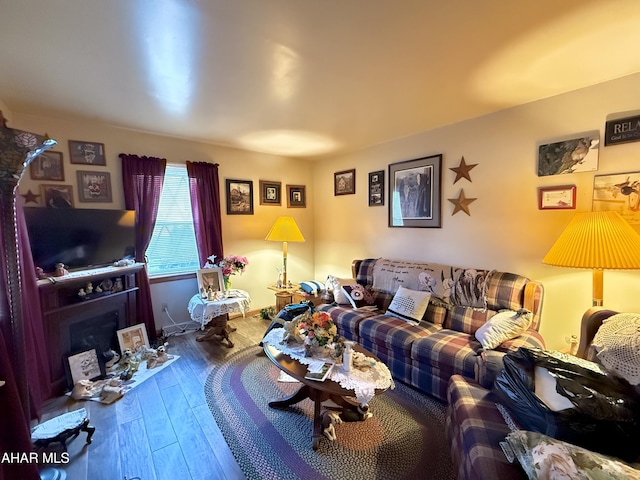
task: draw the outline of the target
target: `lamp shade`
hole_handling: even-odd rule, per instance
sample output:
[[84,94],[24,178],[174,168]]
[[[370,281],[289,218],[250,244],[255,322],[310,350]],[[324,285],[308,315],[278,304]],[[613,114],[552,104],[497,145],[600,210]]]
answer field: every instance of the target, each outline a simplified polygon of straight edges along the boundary
[[640,236],[616,211],[577,213],[564,230],[543,259],[543,263],[555,266],[595,269],[640,269]]
[[286,216],[282,216],[277,218],[266,237],[265,240],[270,241],[293,242],[306,242],[293,217]]

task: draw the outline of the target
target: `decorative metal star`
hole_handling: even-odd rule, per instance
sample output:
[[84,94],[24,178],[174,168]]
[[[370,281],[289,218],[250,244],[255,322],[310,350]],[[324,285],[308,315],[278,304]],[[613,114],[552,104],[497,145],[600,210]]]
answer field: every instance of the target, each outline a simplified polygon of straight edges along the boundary
[[32,202],[37,204],[38,202],[38,197],[40,197],[40,194],[35,194],[29,189],[27,193],[25,194],[20,194],[25,200],[25,204]]
[[464,193],[462,188],[458,197],[459,198],[447,199],[455,205],[454,209],[452,213],[452,217],[455,214],[460,211],[464,211],[470,217],[469,205],[478,198],[467,198]]
[[466,178],[467,180],[471,182],[470,174],[469,171],[479,164],[473,164],[467,165],[463,156],[462,157],[459,166],[450,168],[450,170],[455,171],[456,175],[454,182],[455,183],[462,178]]

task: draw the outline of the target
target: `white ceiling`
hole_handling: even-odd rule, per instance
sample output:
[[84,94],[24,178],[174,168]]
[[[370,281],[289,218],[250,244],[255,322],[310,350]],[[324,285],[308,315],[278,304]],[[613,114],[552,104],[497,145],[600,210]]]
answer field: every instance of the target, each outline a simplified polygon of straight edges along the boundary
[[12,112],[87,118],[123,127],[287,156],[315,158],[344,153],[640,71],[640,2],[636,0],[169,0],[0,0],[0,98]]

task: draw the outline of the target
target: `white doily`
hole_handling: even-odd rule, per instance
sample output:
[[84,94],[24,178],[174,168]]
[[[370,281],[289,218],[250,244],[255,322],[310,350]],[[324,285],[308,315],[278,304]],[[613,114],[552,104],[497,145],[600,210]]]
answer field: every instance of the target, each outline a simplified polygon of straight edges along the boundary
[[618,376],[623,378],[633,385],[640,385],[640,313],[620,313],[607,318],[603,323],[594,337],[592,344],[596,349],[598,358],[605,368]]
[[[394,389],[395,385],[388,368],[385,364],[370,358],[375,364],[366,371],[359,370],[354,367],[350,373],[345,372],[342,365],[335,365],[328,378],[338,383],[344,388],[354,391],[356,400],[362,405],[367,405],[374,396],[376,389]],[[324,356],[317,354],[310,358],[304,356],[305,350],[304,345],[296,343],[286,344],[281,344],[284,333],[284,328],[276,328],[269,331],[262,343],[266,343],[288,355],[302,364],[309,365],[319,361],[335,362],[328,355]],[[354,356],[364,355],[354,351]]]
[[245,291],[236,289],[232,289],[227,292],[227,295],[218,301],[210,301],[201,298],[199,294],[194,295],[190,300],[188,306],[188,310],[192,320],[201,324],[203,329],[212,319],[225,314],[236,313],[240,313],[244,316],[249,307],[251,300],[249,293]]

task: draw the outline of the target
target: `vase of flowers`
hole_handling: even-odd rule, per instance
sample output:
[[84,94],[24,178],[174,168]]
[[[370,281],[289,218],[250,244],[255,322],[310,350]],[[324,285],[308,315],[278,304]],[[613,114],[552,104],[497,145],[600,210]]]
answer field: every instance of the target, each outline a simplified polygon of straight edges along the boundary
[[208,258],[209,262],[206,266],[219,267],[222,271],[225,289],[227,292],[231,287],[231,276],[237,274],[243,274],[249,262],[247,258],[245,257],[233,255],[229,255],[225,257],[217,264],[215,262],[215,255],[213,255]]
[[[326,346],[330,345],[339,340],[339,336],[337,332],[337,328],[333,322],[329,314],[325,312],[315,312],[312,314],[309,311],[301,316],[298,323],[298,329],[302,336],[305,337],[305,346],[324,348]],[[305,350],[311,351],[311,348]]]

